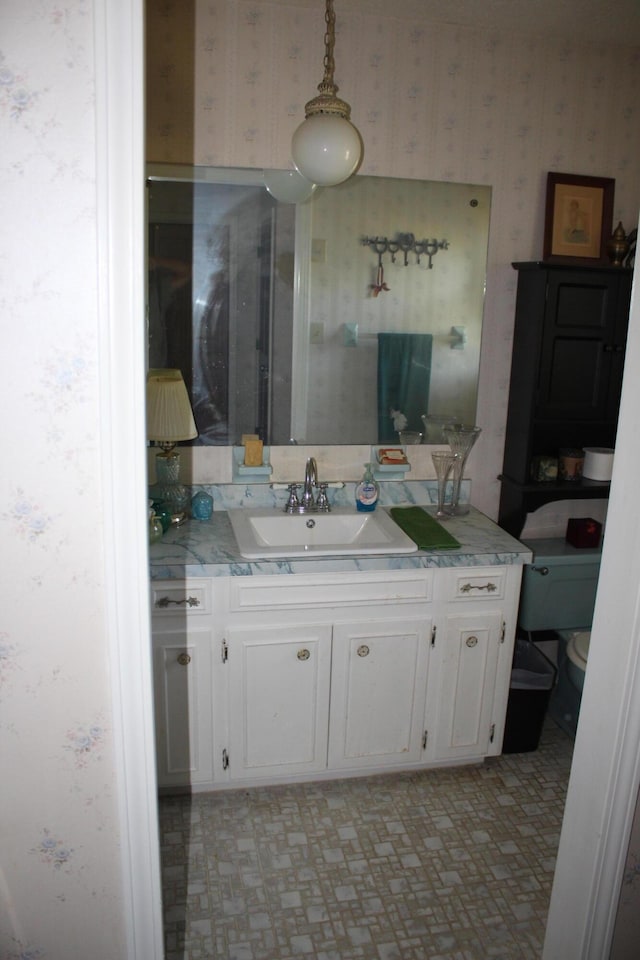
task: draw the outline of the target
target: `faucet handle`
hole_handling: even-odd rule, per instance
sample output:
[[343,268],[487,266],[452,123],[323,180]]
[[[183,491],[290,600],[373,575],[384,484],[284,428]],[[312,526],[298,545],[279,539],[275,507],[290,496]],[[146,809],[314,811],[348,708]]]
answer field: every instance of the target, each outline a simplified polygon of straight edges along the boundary
[[328,482],[322,482],[318,484],[319,492],[316,499],[316,505],[319,510],[326,512],[330,512],[331,508],[329,502],[327,494]]
[[295,483],[292,483],[287,486],[289,493],[289,497],[286,505],[284,509],[285,512],[290,513],[296,511],[299,506],[299,500],[297,494],[297,492],[299,485]]

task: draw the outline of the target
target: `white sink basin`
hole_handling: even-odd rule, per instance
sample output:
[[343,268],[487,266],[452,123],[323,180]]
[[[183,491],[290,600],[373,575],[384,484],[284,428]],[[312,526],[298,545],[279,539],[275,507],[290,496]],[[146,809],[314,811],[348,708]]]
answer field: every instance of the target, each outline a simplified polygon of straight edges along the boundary
[[241,555],[247,559],[291,558],[313,556],[337,556],[411,553],[417,550],[415,542],[409,538],[385,511],[380,508],[372,513],[359,513],[353,508],[336,508],[329,514],[289,515],[273,508],[231,509],[229,516]]

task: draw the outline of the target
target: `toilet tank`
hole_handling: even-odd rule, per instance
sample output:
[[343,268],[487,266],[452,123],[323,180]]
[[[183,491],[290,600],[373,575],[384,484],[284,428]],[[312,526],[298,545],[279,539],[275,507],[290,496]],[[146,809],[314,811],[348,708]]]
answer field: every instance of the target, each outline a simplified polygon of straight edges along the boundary
[[574,628],[590,628],[592,621],[601,557],[601,548],[575,548],[563,539],[533,539],[525,542],[533,554],[533,563],[524,565],[518,622],[522,629],[528,631],[551,630]]

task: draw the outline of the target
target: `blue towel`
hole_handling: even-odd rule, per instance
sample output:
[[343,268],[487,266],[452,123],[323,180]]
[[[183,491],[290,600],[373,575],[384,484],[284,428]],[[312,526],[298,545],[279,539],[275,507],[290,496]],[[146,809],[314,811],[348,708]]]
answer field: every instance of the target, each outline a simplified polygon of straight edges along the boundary
[[378,362],[377,375],[378,397],[378,443],[399,442],[390,411],[399,410],[407,419],[406,429],[421,432],[423,428],[421,416],[428,413],[432,349],[432,334],[378,333]]

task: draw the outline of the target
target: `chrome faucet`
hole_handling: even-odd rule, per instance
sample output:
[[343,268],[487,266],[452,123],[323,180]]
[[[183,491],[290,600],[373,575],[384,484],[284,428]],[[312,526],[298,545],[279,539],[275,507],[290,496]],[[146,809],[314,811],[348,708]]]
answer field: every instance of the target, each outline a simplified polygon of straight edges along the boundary
[[[288,486],[289,498],[284,510],[287,514],[302,514],[310,512],[320,512],[327,513],[331,511],[327,493],[328,483],[318,483],[318,477],[317,464],[315,458],[311,457],[306,461],[303,493],[300,499],[297,494],[299,484],[293,483]],[[318,488],[318,496],[314,498],[314,487]]]
[[310,456],[306,463],[303,492],[301,504],[305,511],[314,508],[315,502],[312,486],[317,486],[318,480],[316,459]]

